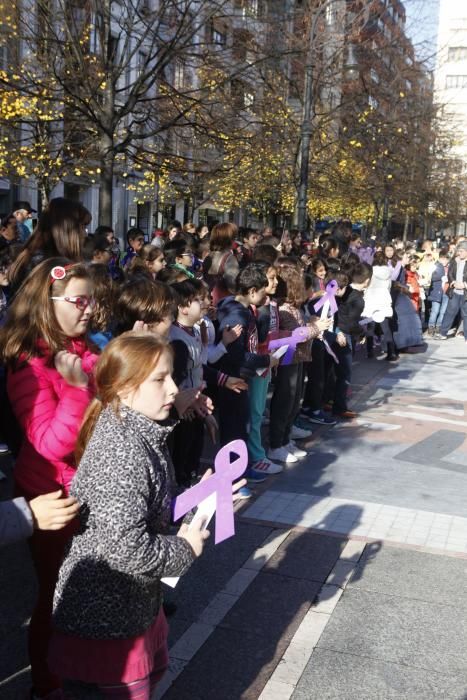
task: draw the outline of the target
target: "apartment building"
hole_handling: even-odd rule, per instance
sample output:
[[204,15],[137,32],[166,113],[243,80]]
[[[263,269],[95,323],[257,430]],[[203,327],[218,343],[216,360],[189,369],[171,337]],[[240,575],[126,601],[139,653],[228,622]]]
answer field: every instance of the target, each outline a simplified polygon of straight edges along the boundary
[[[115,125],[116,140],[121,148],[113,164],[111,217],[113,225],[120,236],[128,227],[138,225],[148,234],[171,219],[203,221],[227,217],[233,214],[215,211],[209,197],[190,172],[189,162],[195,163],[202,146],[188,120],[178,119],[176,109],[181,113],[196,101],[202,72],[223,71],[228,78],[216,98],[230,100],[239,118],[248,121],[253,103],[258,97],[257,65],[262,64],[262,44],[272,40],[265,27],[270,26],[269,17],[280,10],[282,3],[277,0],[229,0],[217,2],[187,0],[186,5],[155,0],[98,3],[94,0],[71,0],[64,11],[64,20],[73,31],[82,53],[78,61],[70,63],[70,81],[93,83],[94,76],[86,67],[89,63],[102,64],[113,79],[97,86],[98,95],[83,92],[84,99],[94,101],[96,117],[90,128],[96,132],[96,145],[102,136],[110,140],[107,125],[121,106],[125,106],[125,117]],[[102,181],[95,173],[103,171],[98,148],[93,162],[91,141],[87,167],[80,167],[79,156],[51,192],[51,196],[63,195],[83,202],[91,211],[94,223],[101,221]],[[137,191],[146,171],[159,168],[158,152],[165,163],[184,161],[188,165],[173,176],[174,189],[184,193],[171,199],[159,195],[158,183],[152,178],[146,192]],[[27,199],[40,210],[38,183],[32,178],[0,179],[0,211],[7,212],[14,199]],[[75,119],[72,107],[64,110],[63,140],[73,139],[77,154],[86,138],[84,124],[90,130],[86,119]],[[0,53],[0,66],[10,67],[12,45],[24,55],[28,43],[12,36]],[[15,0],[19,13],[33,17],[40,0]],[[68,59],[66,49],[57,49],[62,66]],[[144,159],[144,150],[154,153],[154,165]],[[111,9],[105,25],[102,6]],[[161,69],[159,57],[164,50],[168,54]],[[172,42],[176,47],[171,56],[167,51]],[[157,80],[152,81],[151,70],[158,71]],[[212,115],[220,113],[213,100]],[[235,218],[242,219],[243,214],[234,211]],[[126,19],[123,15],[125,11],[134,15]],[[125,130],[128,136],[129,148],[125,144]],[[148,105],[152,99],[155,103],[152,111]],[[109,81],[114,91],[109,97]],[[111,102],[107,115],[104,107]]]

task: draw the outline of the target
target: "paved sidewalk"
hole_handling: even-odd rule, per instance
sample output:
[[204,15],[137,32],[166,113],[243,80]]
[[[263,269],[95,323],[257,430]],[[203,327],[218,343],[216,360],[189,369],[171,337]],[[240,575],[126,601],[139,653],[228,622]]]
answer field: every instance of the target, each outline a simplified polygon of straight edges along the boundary
[[[467,447],[466,443],[467,347],[457,340],[430,345],[426,353],[404,356],[398,365],[356,359],[353,402],[361,413],[357,422],[314,431],[309,457],[258,487],[256,499],[241,506],[235,537],[216,548],[211,540],[205,554],[169,596],[179,607],[170,624],[171,667],[155,697],[167,700],[326,700],[382,700],[387,698],[467,700]],[[36,588],[25,545],[3,549],[0,571],[0,700],[24,700],[29,684],[25,630]]]
[[[360,416],[356,422],[318,430],[307,459],[268,481],[261,495],[242,511],[243,521],[256,528],[260,524],[293,529],[238,600],[217,616],[205,642],[193,645],[183,660],[178,658],[179,646],[172,648],[172,667],[157,696],[168,700],[234,698],[245,700],[338,700],[380,700],[384,698],[467,700],[467,505],[467,458],[465,404],[467,400],[466,345],[455,340],[443,344],[431,344],[425,353],[404,356],[397,366],[366,360],[356,362],[354,397]],[[330,571],[325,580],[317,574],[323,561]],[[316,582],[322,582],[317,597]]]

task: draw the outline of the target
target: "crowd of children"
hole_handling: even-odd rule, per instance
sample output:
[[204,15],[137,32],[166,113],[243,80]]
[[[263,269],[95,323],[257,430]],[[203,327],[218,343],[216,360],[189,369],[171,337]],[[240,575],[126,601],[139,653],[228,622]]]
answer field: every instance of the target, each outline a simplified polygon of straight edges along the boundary
[[232,223],[218,223],[211,229],[174,223],[147,243],[143,232],[135,227],[127,232],[128,249],[121,255],[112,229],[101,225],[92,236],[86,233],[92,217],[81,204],[60,198],[52,199],[25,245],[18,243],[8,216],[0,228],[1,286],[1,359],[9,410],[1,427],[15,458],[15,499],[0,506],[0,543],[28,536],[40,587],[28,634],[34,697],[61,700],[63,682],[72,684],[75,698],[82,688],[98,688],[106,697],[147,698],[167,666],[167,627],[162,606],[161,577],[182,575],[202,552],[207,534],[200,523],[179,525],[178,533],[170,535],[170,498],[202,477],[203,445],[206,436],[219,447],[238,439],[246,441],[249,461],[245,479],[234,485],[235,498],[250,498],[249,488],[308,455],[306,443],[313,425],[331,425],[357,416],[349,406],[353,358],[360,344],[372,358],[379,340],[386,348],[388,361],[397,361],[400,351],[423,342],[422,332],[442,340],[467,312],[467,240],[459,239],[455,248],[436,251],[427,241],[421,253],[400,243],[365,245],[345,221],[312,242],[297,232],[240,230]]

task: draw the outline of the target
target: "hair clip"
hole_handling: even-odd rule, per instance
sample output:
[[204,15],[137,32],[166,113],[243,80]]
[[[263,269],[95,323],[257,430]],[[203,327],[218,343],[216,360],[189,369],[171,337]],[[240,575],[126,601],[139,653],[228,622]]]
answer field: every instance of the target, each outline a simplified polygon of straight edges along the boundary
[[51,277],[55,280],[59,280],[63,279],[66,275],[66,270],[64,267],[60,266],[56,266],[54,267],[53,267],[50,273]]
[[53,282],[59,280],[63,280],[66,276],[67,271],[72,268],[75,264],[70,264],[65,266],[55,266],[51,269],[50,274],[50,284],[53,284]]

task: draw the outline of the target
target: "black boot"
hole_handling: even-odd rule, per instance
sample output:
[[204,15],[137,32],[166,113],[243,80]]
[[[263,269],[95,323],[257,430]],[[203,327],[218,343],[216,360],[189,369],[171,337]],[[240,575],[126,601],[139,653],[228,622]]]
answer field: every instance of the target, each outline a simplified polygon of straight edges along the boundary
[[398,361],[399,358],[396,352],[395,344],[392,342],[388,342],[387,345],[387,356],[385,359],[390,362],[394,362]]
[[374,337],[369,335],[366,339],[367,358],[370,359],[374,357]]

